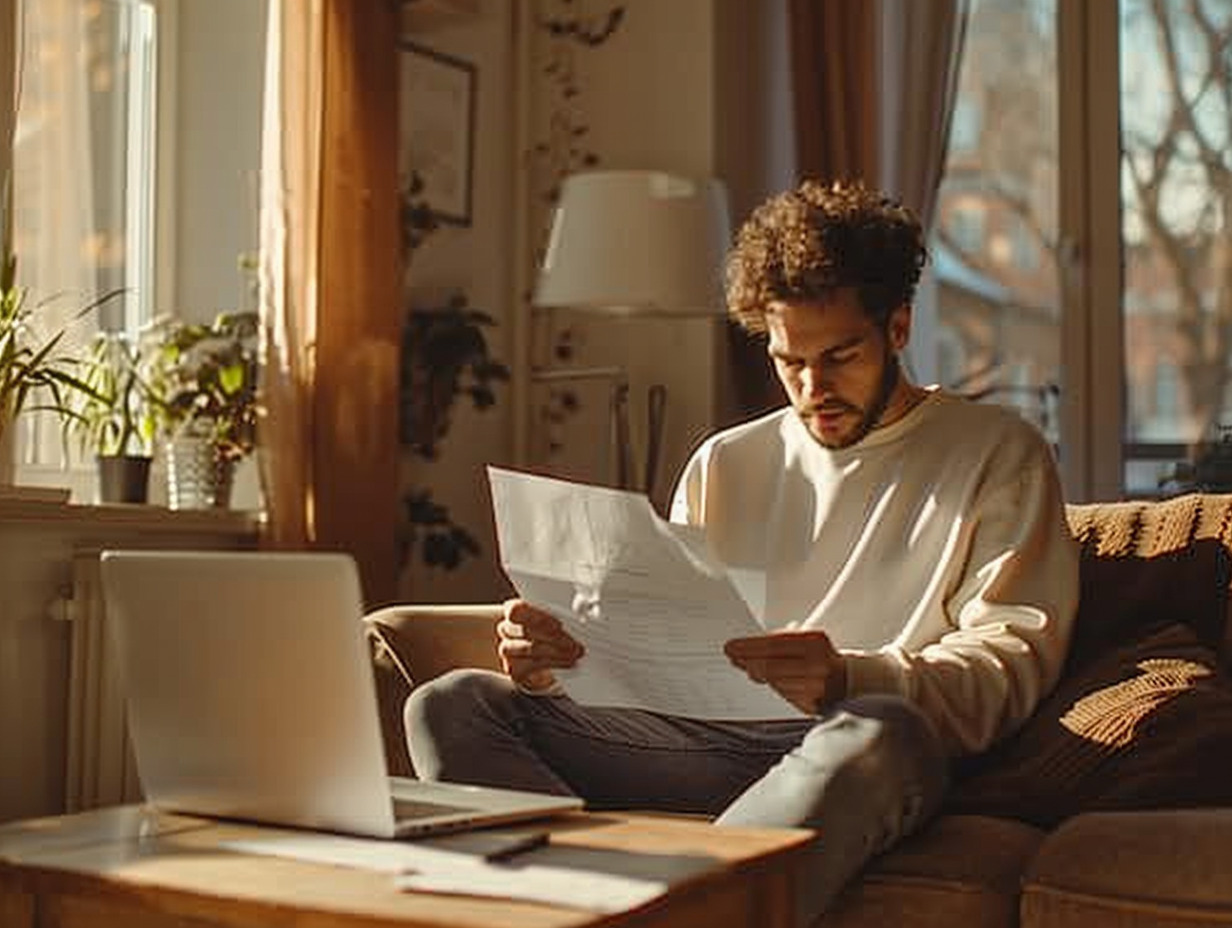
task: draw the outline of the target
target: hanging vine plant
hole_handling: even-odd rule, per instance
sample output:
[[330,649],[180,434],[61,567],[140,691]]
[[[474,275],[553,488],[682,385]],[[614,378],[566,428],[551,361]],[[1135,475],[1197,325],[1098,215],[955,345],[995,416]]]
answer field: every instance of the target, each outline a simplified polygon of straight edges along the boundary
[[[483,412],[496,404],[495,385],[509,379],[508,367],[491,356],[485,332],[496,324],[488,313],[470,306],[466,294],[458,290],[439,305],[409,304],[402,330],[399,403],[399,437],[401,445],[426,462],[436,460],[451,425],[458,400],[469,400],[472,409]],[[452,570],[483,551],[473,533],[453,519],[448,507],[434,499],[430,488],[415,485],[402,496],[405,522],[399,534],[400,562],[417,557],[426,567]],[[438,227],[436,216],[422,197],[422,181],[414,174],[402,198],[403,251],[407,261]]]
[[[616,34],[625,18],[625,6],[616,4],[599,13],[588,13],[574,0],[556,0],[553,13],[540,17],[536,25],[548,35],[547,53],[541,69],[552,91],[551,113],[546,137],[532,148],[541,198],[548,214],[559,200],[564,179],[570,174],[599,165],[599,155],[590,144],[589,129],[580,106],[582,89],[575,57],[577,49],[593,49],[604,44]],[[543,426],[547,453],[552,456],[563,449],[558,435],[565,422],[580,410],[581,402],[574,388],[563,384],[550,386],[538,410],[538,417]],[[559,363],[566,363],[573,359],[578,334],[571,325],[563,325],[550,332],[552,358]],[[536,267],[542,262],[547,237],[534,255]]]

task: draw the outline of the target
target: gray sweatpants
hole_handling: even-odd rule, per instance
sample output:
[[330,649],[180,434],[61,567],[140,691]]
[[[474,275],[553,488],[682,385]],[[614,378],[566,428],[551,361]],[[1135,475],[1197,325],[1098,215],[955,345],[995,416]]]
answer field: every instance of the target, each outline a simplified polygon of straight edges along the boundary
[[713,722],[666,716],[639,710],[581,706],[564,696],[533,696],[519,692],[506,676],[485,671],[456,670],[414,690],[404,711],[410,752],[418,777],[580,796],[592,809],[615,808],[703,813],[715,817],[718,825],[817,828],[811,851],[815,863],[806,879],[799,880],[798,924],[809,925],[868,860],[919,826],[937,809],[948,783],[948,760],[931,726],[912,704],[891,695],[852,698],[820,718],[765,722]]

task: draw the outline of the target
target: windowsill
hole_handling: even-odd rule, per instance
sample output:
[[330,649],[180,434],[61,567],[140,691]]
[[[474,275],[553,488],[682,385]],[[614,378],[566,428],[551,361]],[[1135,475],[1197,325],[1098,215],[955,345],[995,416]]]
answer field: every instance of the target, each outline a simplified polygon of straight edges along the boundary
[[187,532],[236,537],[255,536],[262,521],[262,513],[254,511],[215,509],[189,510],[172,510],[164,506],[135,504],[82,504],[42,499],[4,497],[0,492],[0,523],[86,528],[138,528],[143,531],[175,533]]

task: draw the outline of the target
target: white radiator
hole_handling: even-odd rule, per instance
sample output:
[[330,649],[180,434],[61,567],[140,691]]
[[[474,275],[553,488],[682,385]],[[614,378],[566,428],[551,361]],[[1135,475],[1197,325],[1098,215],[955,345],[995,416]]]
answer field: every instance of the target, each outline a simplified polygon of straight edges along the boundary
[[72,627],[68,692],[68,728],[65,801],[67,813],[103,806],[140,801],[142,796],[127,730],[124,700],[120,687],[111,641],[106,631],[98,553],[78,554],[73,559],[72,598],[64,606],[62,617],[70,621]]

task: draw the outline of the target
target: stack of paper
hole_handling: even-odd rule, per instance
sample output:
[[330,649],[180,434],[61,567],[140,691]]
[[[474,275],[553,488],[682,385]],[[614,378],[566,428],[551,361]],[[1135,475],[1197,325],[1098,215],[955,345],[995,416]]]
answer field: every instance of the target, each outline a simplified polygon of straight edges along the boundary
[[722,649],[726,640],[765,633],[721,564],[712,557],[699,530],[663,521],[644,495],[488,467],[502,566],[522,598],[555,616],[586,649],[576,668],[554,672],[567,693],[578,703],[642,708],[685,717],[720,719],[800,718],[801,712],[767,686],[755,683],[729,662]]

